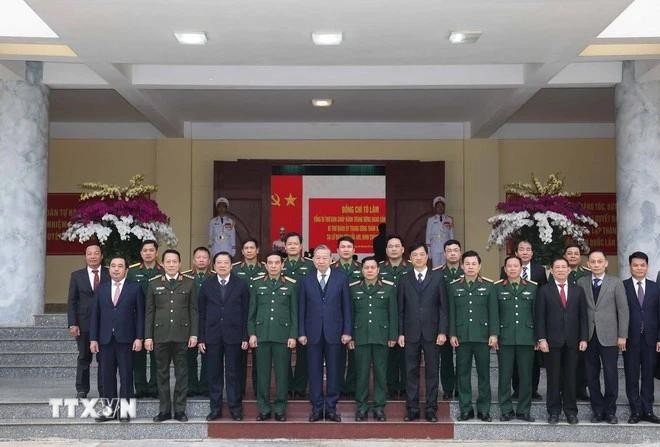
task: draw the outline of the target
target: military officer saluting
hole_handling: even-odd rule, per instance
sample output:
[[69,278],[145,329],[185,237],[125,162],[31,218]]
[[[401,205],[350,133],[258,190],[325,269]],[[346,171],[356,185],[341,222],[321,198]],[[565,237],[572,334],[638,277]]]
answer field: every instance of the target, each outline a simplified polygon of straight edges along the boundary
[[216,216],[209,221],[209,240],[208,247],[212,256],[219,252],[224,251],[228,252],[232,257],[235,256],[236,242],[236,236],[235,225],[233,221],[227,214],[229,203],[228,199],[224,197],[220,197],[215,201],[216,211]]
[[[298,334],[298,305],[296,281],[282,274],[282,259],[279,253],[273,252],[266,257],[266,274],[253,280],[250,286],[250,301],[248,317],[249,346],[255,351],[258,365],[257,373],[257,391],[258,421],[269,420],[273,412],[276,421],[286,421],[286,411],[288,388],[288,379],[290,363],[290,349],[295,348]],[[275,372],[276,396],[272,409],[270,399],[271,367]]]
[[[463,275],[463,271],[460,265],[462,252],[460,242],[454,239],[450,239],[444,243],[445,264],[435,268],[432,270],[439,270],[443,275],[445,287],[447,292],[451,283]],[[450,343],[445,343],[439,347],[440,353],[440,376],[443,393],[442,400],[452,400],[456,388],[456,379],[454,363],[454,354],[453,349]]]
[[[496,281],[495,286],[495,292],[498,300],[499,318],[500,327],[498,341],[499,348],[498,353],[498,397],[501,415],[500,421],[509,421],[515,417],[530,422],[534,421],[530,414],[532,395],[532,376],[534,361],[534,348],[536,341],[534,330],[534,310],[537,287],[536,283],[530,280],[521,279],[522,261],[516,255],[506,257],[504,267],[508,279]],[[517,365],[519,381],[519,394],[517,407],[514,413],[511,397],[511,382],[513,374],[514,365]]]
[[[196,395],[208,396],[207,367],[207,360],[206,353],[200,354],[197,347],[188,349],[187,356],[188,380],[188,397]],[[215,276],[215,272],[210,268],[210,251],[205,247],[201,246],[196,248],[193,252],[193,269],[182,272],[183,275],[187,275],[193,278],[194,284],[197,293],[204,281],[210,277]],[[201,356],[201,367],[198,363],[198,355]]]
[[249,238],[244,241],[242,245],[241,252],[243,259],[240,261],[233,263],[231,273],[242,279],[246,280],[249,284],[252,279],[265,274],[266,270],[263,264],[259,262],[258,258],[259,250],[259,244],[257,240],[253,238]]
[[450,343],[456,350],[456,373],[459,397],[460,415],[458,419],[462,421],[472,419],[474,415],[472,404],[471,378],[472,360],[474,356],[476,366],[478,382],[477,415],[483,421],[488,422],[492,420],[490,416],[491,393],[490,382],[490,357],[489,348],[497,349],[499,322],[497,299],[493,282],[486,278],[480,276],[481,258],[476,251],[466,251],[462,256],[463,277],[456,280],[449,286],[449,307]]
[[[145,240],[142,242],[140,254],[142,262],[131,265],[127,274],[127,281],[133,282],[137,282],[141,285],[144,296],[147,296],[149,280],[154,277],[164,273],[163,267],[157,263],[158,251],[158,243],[153,240]],[[146,371],[147,365],[147,350],[133,351],[134,361],[133,365],[134,375],[135,394],[136,398],[147,397],[158,398],[156,371],[156,363],[154,351],[148,352],[150,367],[149,378]]]
[[434,215],[428,218],[426,228],[426,243],[432,258],[432,266],[437,267],[445,263],[444,250],[443,252],[444,245],[447,240],[454,239],[454,225],[453,218],[445,213],[446,199],[442,196],[436,196],[433,200]]
[[153,418],[153,422],[161,422],[172,418],[172,399],[170,393],[170,364],[174,363],[176,381],[174,392],[174,418],[182,423],[188,420],[185,412],[188,386],[186,354],[188,349],[197,346],[198,322],[197,291],[192,277],[178,273],[181,264],[179,251],[169,249],[164,252],[162,257],[165,273],[150,280],[147,294],[145,312],[145,349],[155,352],[158,373],[159,413]]
[[368,410],[369,372],[373,364],[374,388],[372,412],[374,419],[378,421],[386,421],[384,410],[387,390],[387,365],[388,347],[394,347],[398,334],[398,315],[396,289],[390,281],[379,279],[379,267],[375,256],[370,256],[363,259],[361,272],[365,280],[355,282],[351,284],[351,290],[353,317],[353,339],[349,344],[349,348],[355,352],[356,379],[356,421],[365,421],[368,417]]

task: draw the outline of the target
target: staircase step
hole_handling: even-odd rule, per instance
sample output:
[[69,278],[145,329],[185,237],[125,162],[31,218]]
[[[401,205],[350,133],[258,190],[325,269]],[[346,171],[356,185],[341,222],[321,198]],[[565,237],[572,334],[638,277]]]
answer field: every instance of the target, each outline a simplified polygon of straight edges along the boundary
[[76,352],[43,352],[39,353],[27,352],[19,352],[17,353],[0,353],[0,366],[20,365],[27,366],[36,366],[41,368],[45,368],[54,365],[68,364],[75,365],[77,361],[78,353]]
[[71,340],[72,338],[69,334],[67,328],[63,326],[64,327],[0,327],[0,344],[7,340],[41,340],[45,339],[56,340]]
[[75,340],[71,336],[68,340],[35,339],[27,340],[23,339],[5,340],[0,341],[0,354],[9,353],[34,352],[49,352],[53,353],[57,352],[68,353],[77,353],[77,346]]
[[63,313],[54,313],[50,314],[40,314],[34,315],[34,321],[35,326],[40,327],[68,327],[68,318],[67,314]]

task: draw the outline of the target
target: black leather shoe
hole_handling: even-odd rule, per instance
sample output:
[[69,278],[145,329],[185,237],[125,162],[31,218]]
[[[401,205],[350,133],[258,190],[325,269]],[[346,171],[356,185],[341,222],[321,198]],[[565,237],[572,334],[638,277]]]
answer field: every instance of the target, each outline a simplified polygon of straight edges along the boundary
[[309,419],[308,417],[309,422],[315,422],[321,420],[321,415],[318,413],[313,412],[313,413],[310,414]]
[[243,420],[243,417],[241,413],[232,413],[231,416],[232,420],[236,421],[240,421]]
[[511,395],[511,399],[516,400],[518,399],[519,395],[517,391],[514,391]]
[[530,422],[535,422],[535,418],[534,418],[528,413],[522,414],[524,413],[519,413],[521,414],[516,414],[516,418],[523,421]]
[[108,416],[101,415],[95,418],[96,423],[97,422],[105,422],[109,421],[116,420],[116,416],[112,416],[108,417]]
[[357,411],[355,417],[355,421],[360,422],[364,421],[367,419],[367,415],[365,412],[361,412]]
[[557,415],[550,415],[548,418],[548,424],[555,425],[559,423],[559,416]]
[[180,422],[187,422],[188,420],[188,419],[187,415],[183,412],[178,412],[174,414],[174,419]]
[[660,424],[660,418],[654,414],[652,413],[647,413],[649,414],[642,415],[640,419],[648,422],[656,424]]
[[385,422],[387,419],[385,413],[382,411],[375,411],[373,414],[374,421],[375,420],[379,422]]
[[276,421],[280,422],[284,422],[288,419],[287,418],[284,414],[278,414],[276,413],[274,417]]
[[212,410],[206,417],[206,421],[211,421],[219,419],[223,416],[222,415],[221,411],[216,410]]
[[152,418],[153,422],[163,422],[163,421],[171,419],[172,417],[170,413],[164,413],[166,414],[160,413],[157,414],[157,415]]
[[616,415],[606,415],[604,419],[608,424],[613,424],[611,425],[618,424],[618,417],[617,419]]
[[412,410],[408,410],[403,420],[406,422],[410,422],[419,419],[420,416],[419,411]]
[[592,423],[599,423],[603,422],[603,418],[602,415],[597,414],[593,413],[591,418],[590,421]]
[[76,396],[78,399],[82,399],[87,398],[87,394],[89,393],[85,392],[79,391]]
[[628,424],[636,424],[640,422],[641,418],[641,416],[637,414],[631,414],[628,420]]
[[442,400],[448,401],[452,399],[452,394],[454,393],[444,392],[443,391]]
[[479,419],[485,422],[491,422],[492,420],[491,416],[488,414],[478,413],[477,416]]
[[500,421],[505,422],[511,421],[515,416],[516,415],[512,412],[508,412],[510,413],[502,414],[500,417]]
[[543,396],[541,394],[536,391],[535,390],[532,394],[532,400],[537,401],[539,401],[543,400]]
[[425,417],[428,422],[437,422],[438,420],[435,411],[426,411]]
[[130,416],[126,415],[125,417],[121,417],[120,415],[119,420],[120,422],[125,423],[130,422]]
[[573,425],[578,424],[579,421],[576,415],[568,415],[566,416],[568,424]]
[[466,421],[474,418],[474,412],[475,411],[471,410],[467,413],[461,413],[459,417],[458,418],[459,421]]
[[256,416],[256,421],[265,421],[270,419],[271,418],[271,414],[270,412],[268,413],[261,413]]
[[325,420],[328,421],[337,422],[341,422],[341,417],[339,414],[335,413],[327,413],[325,416]]
[[585,392],[586,393],[581,393],[576,395],[576,400],[579,401],[590,401],[590,399],[587,393]]

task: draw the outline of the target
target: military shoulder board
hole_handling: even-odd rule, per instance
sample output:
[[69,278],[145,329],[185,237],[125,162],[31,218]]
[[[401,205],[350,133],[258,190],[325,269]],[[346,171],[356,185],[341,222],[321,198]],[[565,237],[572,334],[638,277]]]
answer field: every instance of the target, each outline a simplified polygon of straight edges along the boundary
[[348,285],[351,286],[351,287],[356,285],[360,284],[361,281],[360,280],[353,282]]
[[133,264],[128,267],[130,268],[136,268],[140,266],[140,265],[139,261],[138,263]]
[[505,280],[501,279],[493,283],[496,284],[500,284],[504,282],[504,281]]
[[532,284],[534,285],[538,285],[538,283],[534,281],[528,279],[527,281],[526,279],[527,282]]
[[432,268],[433,271],[443,269],[445,266],[445,264],[442,264],[442,265]]
[[160,279],[164,276],[162,275],[157,275],[149,279],[149,281],[153,281],[159,279]]
[[232,263],[232,266],[235,266],[241,264],[241,261],[237,261],[237,262]]
[[493,283],[493,280],[489,279],[490,278],[484,277],[482,275],[481,279],[485,280],[487,282]]
[[260,280],[264,278],[267,275],[263,274],[261,274],[255,277],[251,278],[252,281]]
[[194,276],[191,275],[186,273],[182,273],[182,277],[183,276],[186,278],[193,280],[195,279]]
[[383,280],[385,279],[381,280],[381,282],[388,285],[393,286],[395,285],[394,282],[387,280]]
[[462,280],[463,279],[462,275],[461,277],[457,278],[454,280],[449,283],[452,284]]
[[285,275],[284,276],[285,280],[290,282],[292,283],[296,283],[296,280],[292,278]]

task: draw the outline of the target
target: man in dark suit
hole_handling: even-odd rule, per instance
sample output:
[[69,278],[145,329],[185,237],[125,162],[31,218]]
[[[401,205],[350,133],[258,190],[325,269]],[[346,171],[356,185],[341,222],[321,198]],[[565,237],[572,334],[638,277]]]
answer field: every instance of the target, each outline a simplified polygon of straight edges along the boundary
[[[629,316],[628,303],[622,281],[614,276],[606,274],[608,262],[603,252],[599,250],[592,250],[587,259],[591,274],[578,279],[578,284],[585,291],[588,322],[588,346],[585,358],[586,372],[592,410],[592,423],[605,421],[611,424],[619,423],[616,414],[616,400],[618,396],[618,369],[617,365],[619,350],[625,351],[628,334]],[[605,389],[602,393],[600,380],[601,362],[602,364]]]
[[[545,267],[537,262],[533,262],[533,249],[530,242],[524,239],[518,241],[516,245],[515,255],[522,260],[521,279],[526,281],[530,280],[536,283],[539,288],[548,282],[548,278],[546,272]],[[541,354],[537,351],[535,354],[532,381],[532,400],[541,400],[542,396],[538,392],[538,387],[540,379],[540,369],[543,360]],[[518,389],[519,380],[517,362],[514,365],[514,370],[512,380],[512,386],[514,391],[511,397],[516,400],[519,394]],[[503,266],[501,269],[500,279],[506,280],[507,276]]]
[[536,333],[540,351],[544,353],[547,377],[547,397],[546,404],[548,415],[548,423],[556,425],[559,421],[559,414],[563,410],[569,424],[577,424],[576,379],[575,371],[578,351],[585,351],[587,344],[587,314],[584,293],[581,287],[568,282],[569,269],[568,262],[563,258],[558,258],[552,262],[552,278],[549,283],[540,288],[537,294],[535,309]]
[[208,422],[222,417],[223,389],[226,380],[227,400],[232,420],[242,420],[241,380],[239,375],[241,370],[241,351],[248,349],[247,321],[249,304],[249,286],[245,281],[231,274],[231,255],[227,252],[221,251],[214,256],[214,268],[216,275],[207,279],[200,289],[198,298],[199,320],[199,349],[201,353],[207,353],[207,360],[210,403],[210,411],[206,418]]
[[[90,313],[94,297],[94,292],[101,283],[109,279],[108,269],[101,266],[102,258],[101,246],[96,243],[92,243],[85,248],[85,258],[86,268],[75,271],[71,274],[68,297],[68,326],[70,335],[76,338],[78,352],[76,378],[76,389],[78,398],[86,398],[90,388],[90,366],[92,359],[92,354],[90,350],[89,323]],[[100,367],[97,377],[99,395],[103,394]],[[97,364],[99,364],[99,358],[97,354]]]
[[[344,369],[340,366],[341,352],[345,345],[351,341],[352,330],[351,299],[348,278],[340,269],[330,269],[331,251],[326,245],[319,245],[314,251],[313,261],[315,268],[301,279],[299,291],[299,343],[307,347],[307,358],[309,375],[311,411],[309,418],[310,422],[318,421],[325,413],[325,419],[340,423],[341,417],[336,410],[340,389],[340,376]],[[323,370],[324,360],[326,367],[327,389],[324,397],[323,391]]]
[[[660,423],[660,419],[653,412],[654,390],[654,374],[657,352],[660,352],[660,289],[656,283],[645,278],[648,271],[648,257],[645,253],[637,251],[629,256],[630,271],[632,276],[623,282],[627,298],[629,310],[629,331],[626,348],[623,354],[626,382],[626,392],[629,402],[631,413],[628,422],[634,424],[642,420],[654,423]],[[640,390],[640,369],[641,371],[641,393]]]
[[[117,398],[117,370],[119,370],[120,386],[119,398],[126,399],[133,397],[133,351],[141,351],[144,336],[145,310],[144,297],[141,286],[137,283],[125,281],[128,268],[127,259],[115,256],[111,261],[109,271],[111,280],[100,284],[92,308],[90,320],[90,350],[94,353],[100,353],[103,385],[103,398],[110,400]],[[103,422],[114,418],[102,414],[95,421]],[[130,418],[127,416],[119,420],[127,422]]]
[[406,405],[407,411],[404,421],[412,421],[419,418],[419,368],[421,352],[423,351],[425,364],[426,406],[426,421],[436,422],[439,370],[439,345],[443,345],[447,340],[448,326],[447,298],[443,276],[440,271],[433,271],[427,267],[429,256],[426,244],[418,243],[411,247],[410,258],[414,269],[400,279],[398,290],[399,335],[398,343],[404,350],[406,369]]

